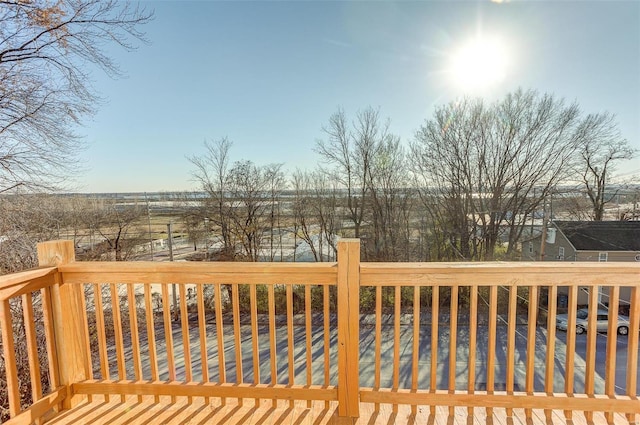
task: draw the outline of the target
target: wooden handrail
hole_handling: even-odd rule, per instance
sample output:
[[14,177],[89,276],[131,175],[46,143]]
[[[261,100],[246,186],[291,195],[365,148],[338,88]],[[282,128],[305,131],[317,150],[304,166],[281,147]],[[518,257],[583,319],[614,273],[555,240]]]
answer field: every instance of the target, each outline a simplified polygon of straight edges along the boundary
[[53,285],[54,281],[54,277],[57,271],[57,267],[42,267],[34,269],[7,275],[0,276],[0,301],[3,301],[45,288]]
[[296,284],[300,283],[324,285],[336,285],[337,267],[335,263],[269,263],[225,262],[198,263],[176,262],[172,263],[144,262],[113,262],[109,263],[95,262],[77,262],[69,264],[60,265],[58,269],[63,275],[65,283],[83,283],[97,281],[106,279],[113,282],[124,283],[182,283],[197,284],[218,282],[228,284]]

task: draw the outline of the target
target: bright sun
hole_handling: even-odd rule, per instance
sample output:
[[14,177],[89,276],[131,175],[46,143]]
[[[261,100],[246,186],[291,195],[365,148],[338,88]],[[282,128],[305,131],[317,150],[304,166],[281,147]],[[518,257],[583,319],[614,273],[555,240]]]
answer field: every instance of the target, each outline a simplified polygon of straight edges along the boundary
[[452,59],[452,76],[456,85],[464,89],[478,89],[487,88],[501,82],[505,78],[507,67],[507,53],[504,44],[497,39],[491,38],[476,38],[465,45],[453,54]]

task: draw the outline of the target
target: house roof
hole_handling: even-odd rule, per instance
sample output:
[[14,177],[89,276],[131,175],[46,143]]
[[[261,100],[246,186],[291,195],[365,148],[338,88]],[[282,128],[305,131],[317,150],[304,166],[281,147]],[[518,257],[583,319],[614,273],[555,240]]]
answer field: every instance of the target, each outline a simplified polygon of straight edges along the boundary
[[640,221],[555,221],[554,224],[567,238],[575,248],[576,250],[591,251],[640,251]]

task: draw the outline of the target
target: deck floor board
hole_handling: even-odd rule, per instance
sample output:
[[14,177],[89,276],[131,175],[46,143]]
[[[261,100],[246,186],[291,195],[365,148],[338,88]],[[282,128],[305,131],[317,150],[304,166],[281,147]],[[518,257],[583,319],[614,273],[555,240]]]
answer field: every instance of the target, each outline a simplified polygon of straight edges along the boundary
[[[287,425],[329,425],[351,423],[337,416],[337,404],[332,402],[327,410],[324,402],[313,402],[311,408],[307,408],[306,402],[296,402],[292,409],[287,401],[280,401],[277,407],[273,406],[270,400],[262,400],[258,406],[251,400],[245,400],[242,406],[234,399],[227,399],[225,405],[221,404],[220,399],[211,399],[211,403],[205,403],[204,398],[194,398],[191,404],[179,399],[173,404],[169,397],[162,397],[159,403],[154,403],[153,397],[144,397],[141,402],[136,396],[130,397],[123,403],[119,397],[111,397],[111,401],[106,401],[95,395],[92,401],[81,404],[70,410],[63,411],[46,423],[50,425],[93,424],[97,425],[110,424],[115,425],[200,424]],[[381,404],[379,410],[375,411],[374,404],[363,403],[359,406],[361,415],[355,423],[359,425],[419,424],[434,425],[544,425],[555,424],[588,425],[583,412],[574,412],[571,422],[565,419],[562,411],[552,411],[548,420],[544,410],[533,410],[532,420],[527,422],[524,409],[514,409],[512,417],[507,417],[505,409],[494,408],[492,417],[488,417],[484,408],[475,408],[473,414],[469,416],[465,407],[456,407],[454,416],[449,416],[449,409],[445,407],[436,407],[436,414],[431,416],[429,406],[418,406],[416,414],[412,416],[410,406],[399,406],[397,413],[393,412],[391,405]],[[595,413],[592,425],[607,424],[606,419],[602,413]],[[630,424],[624,415],[615,414],[614,424]],[[640,414],[635,421],[640,424]]]

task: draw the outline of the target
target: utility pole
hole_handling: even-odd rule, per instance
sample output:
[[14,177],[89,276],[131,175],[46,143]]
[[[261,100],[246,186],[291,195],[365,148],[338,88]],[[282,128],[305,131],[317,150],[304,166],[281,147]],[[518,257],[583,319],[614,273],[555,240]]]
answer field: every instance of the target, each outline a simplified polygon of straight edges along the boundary
[[150,246],[151,257],[151,261],[154,261],[154,256],[153,239],[151,229],[151,228],[150,207],[149,202],[146,191],[145,194],[145,199],[147,208],[148,222],[148,227]]
[[206,251],[205,256],[205,261],[209,261],[209,218],[205,216],[204,220],[205,234],[205,247]]
[[543,219],[541,239],[540,252],[540,261],[544,261],[545,257],[546,240],[547,234],[547,225],[548,219],[546,209],[546,197],[543,201]]
[[[172,283],[173,306],[173,313],[174,321],[177,321],[179,316],[178,314],[177,295],[176,285]],[[169,249],[170,261],[173,262],[174,260],[173,252],[172,235],[172,224],[171,222],[167,224],[168,234],[168,245]]]

